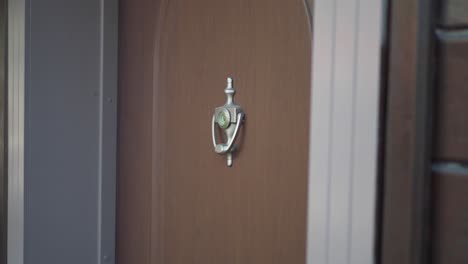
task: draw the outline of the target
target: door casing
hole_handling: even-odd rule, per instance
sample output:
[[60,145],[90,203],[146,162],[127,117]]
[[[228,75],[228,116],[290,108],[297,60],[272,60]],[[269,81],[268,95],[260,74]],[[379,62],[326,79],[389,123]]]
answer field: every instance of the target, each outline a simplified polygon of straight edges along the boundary
[[24,131],[24,112],[25,106],[24,101],[25,63],[25,34],[26,6],[25,0],[8,0],[8,31],[17,33],[8,35],[8,129],[8,207],[7,263],[11,264],[15,263],[24,264]]
[[8,0],[8,32],[13,32],[8,39],[8,257],[7,264],[40,263],[114,263],[116,153],[117,81],[117,46],[118,0],[86,0],[52,1]]
[[379,101],[381,88],[380,82],[381,52],[385,38],[385,0],[315,0],[313,11],[313,52],[312,95],[310,139],[308,235],[308,263],[339,263],[370,264],[376,261],[375,245],[377,241],[376,234],[376,217],[378,190],[379,119],[380,105]]

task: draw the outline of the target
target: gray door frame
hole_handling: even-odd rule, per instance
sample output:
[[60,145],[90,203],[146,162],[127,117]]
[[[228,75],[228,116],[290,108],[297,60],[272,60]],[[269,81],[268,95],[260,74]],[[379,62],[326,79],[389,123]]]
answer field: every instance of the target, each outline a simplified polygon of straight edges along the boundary
[[8,68],[8,235],[8,264],[77,263],[114,263],[115,247],[115,214],[117,83],[118,0],[79,0],[54,1],[8,0]]

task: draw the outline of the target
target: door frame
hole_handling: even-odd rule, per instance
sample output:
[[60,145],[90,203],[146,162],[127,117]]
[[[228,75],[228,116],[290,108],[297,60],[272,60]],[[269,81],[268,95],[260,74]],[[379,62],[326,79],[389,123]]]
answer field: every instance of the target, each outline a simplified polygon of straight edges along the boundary
[[[29,0],[8,0],[8,5],[8,48],[8,209],[7,264],[22,264],[26,261],[30,263],[33,254],[41,256],[41,249],[31,246],[54,241],[55,245],[43,246],[49,251],[47,257],[58,243],[66,243],[67,249],[80,248],[80,255],[95,259],[95,264],[106,263],[115,263],[115,218],[117,103],[117,62],[118,0],[110,0],[86,1],[81,12],[76,12],[68,5],[59,5],[54,8],[38,8],[42,5],[54,4],[52,0],[39,3]],[[82,92],[73,94],[76,98],[75,107],[68,111],[63,111],[56,115],[54,121],[59,125],[49,129],[40,129],[40,120],[31,118],[36,109],[45,114],[48,105],[58,106],[66,95],[61,89],[65,79]],[[96,162],[81,167],[70,168],[89,177],[74,177],[73,182],[61,180],[65,164],[76,164],[73,155],[64,155],[57,159],[59,151],[55,150],[49,151],[46,145],[54,138],[68,139],[70,152],[79,156],[91,155],[96,157]],[[31,225],[39,214],[44,216],[42,224],[49,227],[59,221],[62,227],[74,227],[75,233],[94,229],[97,233],[86,236],[86,241],[69,239],[58,232],[49,232],[48,240],[43,240],[33,236],[39,231],[44,232],[40,225]],[[70,210],[70,203],[84,207],[90,204],[91,198],[97,210],[87,211],[88,218],[86,223],[81,222],[79,218],[55,214],[60,208]],[[86,128],[77,126],[71,133],[60,131],[70,115],[76,120],[88,120],[90,115],[80,114],[85,109],[93,111],[93,124]],[[57,46],[60,53],[66,50],[79,50],[88,55],[88,59],[81,61],[72,56],[61,60],[50,50]],[[98,33],[89,40],[71,39],[68,33],[74,32],[90,34],[90,24],[80,22],[91,20],[97,21],[93,29]],[[47,69],[57,75],[57,82],[47,83],[38,74],[38,68]],[[76,16],[59,27],[48,27],[47,23],[58,26],[61,17],[57,13],[65,16],[73,11]],[[83,74],[90,76],[86,83],[76,71],[85,67],[95,69]],[[40,156],[50,163],[55,162],[55,166],[45,165],[40,172],[34,171],[39,165]],[[68,193],[72,192],[78,187],[83,195],[73,198],[68,194],[66,202],[60,203]],[[55,92],[55,96],[37,96],[42,89]],[[59,262],[63,260],[64,253],[59,251],[53,255]],[[38,186],[32,183],[37,183],[47,174],[47,182]],[[87,148],[81,147],[83,143],[96,142],[95,146]],[[40,198],[31,205],[31,191],[35,192],[34,198]],[[50,61],[58,61],[66,65],[62,67]],[[89,54],[95,54],[96,60],[89,60]],[[73,0],[69,4],[78,4],[81,0]],[[32,135],[32,128],[40,132]],[[51,201],[40,206],[40,201]],[[32,145],[36,147],[35,152],[31,151]],[[49,29],[44,32],[38,31],[45,28]],[[89,178],[93,180],[93,184],[89,184]],[[95,242],[90,247],[88,241]],[[43,186],[51,189],[42,190]],[[80,186],[73,186],[78,182]],[[35,108],[31,111],[33,103]]]
[[391,1],[389,40],[390,46],[388,56],[388,99],[385,120],[388,129],[385,138],[385,157],[383,169],[383,206],[381,254],[380,262],[384,264],[396,263],[407,264],[421,264],[431,262],[431,215],[432,167],[434,102],[436,57],[435,48],[436,11],[438,12],[436,1],[404,0]]
[[381,77],[381,57],[385,40],[386,0],[314,0],[313,17],[313,59],[309,168],[308,251],[308,263],[339,263],[370,264],[376,262],[377,228],[378,188],[379,132]]
[[[369,264],[375,262],[377,190],[377,172],[379,129],[380,56],[384,35],[384,0],[315,0],[312,7],[313,17],[313,65],[311,86],[312,90],[310,129],[308,236],[307,263],[345,263],[348,256],[351,263]],[[9,37],[9,97],[8,152],[9,156],[8,243],[8,263],[22,264],[24,257],[24,177],[25,162],[24,157],[25,123],[25,63],[27,56],[25,47],[26,5],[26,0],[9,0],[9,31],[17,33]],[[107,142],[101,158],[108,161],[106,179],[115,184],[115,143]],[[107,69],[113,70],[112,62],[116,59],[115,44],[107,42],[101,48],[105,60],[112,63],[103,63],[100,74],[105,74]],[[112,208],[101,204],[101,208],[107,208],[106,219],[112,223],[104,229],[107,235],[100,237],[113,246],[113,235],[108,232],[113,225]],[[110,188],[102,193],[105,203],[115,203],[114,189]],[[115,22],[117,18],[116,11],[102,14],[102,21]],[[110,72],[106,80],[112,83],[118,79]],[[111,35],[114,29],[111,24],[107,24],[111,29]]]
[[25,90],[25,44],[26,4],[25,0],[8,0],[8,32],[16,32],[8,36],[8,133],[8,212],[7,259],[8,264],[16,263],[20,264],[24,264],[24,132]]

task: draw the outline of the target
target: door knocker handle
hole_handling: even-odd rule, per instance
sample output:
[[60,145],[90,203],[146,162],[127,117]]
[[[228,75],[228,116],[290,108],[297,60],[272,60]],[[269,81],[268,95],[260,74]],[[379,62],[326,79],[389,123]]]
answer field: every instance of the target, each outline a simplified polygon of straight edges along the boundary
[[[224,106],[218,107],[216,108],[212,118],[212,137],[214,149],[217,154],[227,154],[227,164],[230,168],[233,163],[233,159],[232,155],[236,148],[235,143],[236,139],[238,136],[240,128],[244,121],[245,115],[239,105],[235,104],[233,98],[236,92],[233,86],[233,79],[228,77],[227,82],[227,86],[224,91],[226,95],[227,100]],[[217,143],[217,131],[216,126],[222,129],[225,135],[226,143]]]

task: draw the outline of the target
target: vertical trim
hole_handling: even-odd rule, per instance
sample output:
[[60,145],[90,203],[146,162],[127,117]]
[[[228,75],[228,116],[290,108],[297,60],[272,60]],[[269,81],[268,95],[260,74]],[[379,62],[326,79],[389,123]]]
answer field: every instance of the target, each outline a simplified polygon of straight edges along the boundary
[[103,86],[104,78],[103,74],[104,66],[104,53],[103,55],[104,47],[104,0],[100,0],[99,3],[100,14],[99,21],[99,28],[100,32],[99,47],[100,50],[99,55],[99,83],[98,92],[100,96],[99,99],[99,107],[98,111],[99,119],[99,129],[98,134],[99,134],[98,157],[98,178],[97,189],[98,193],[97,220],[97,251],[98,251],[96,263],[100,264],[102,258],[101,254],[102,248],[102,201],[102,197],[103,159],[103,128],[104,96],[104,90]]
[[100,108],[99,112],[100,118],[100,128],[99,135],[100,139],[98,184],[99,188],[98,211],[98,256],[97,263],[115,263],[115,230],[116,208],[116,186],[117,132],[117,87],[118,69],[117,65],[118,49],[118,0],[100,0],[101,17],[100,24],[101,37],[100,53]]
[[8,36],[8,166],[9,170],[8,177],[8,226],[7,253],[8,264],[22,264],[24,260],[24,189],[24,117],[25,95],[24,91],[25,69],[25,13],[26,11],[25,0],[9,0],[8,5],[8,32],[12,33]]
[[331,119],[332,91],[331,87],[333,79],[333,68],[335,20],[335,4],[337,0],[330,1],[324,0],[315,0],[313,10],[313,47],[312,58],[313,67],[312,80],[311,119],[310,123],[309,170],[308,232],[307,263],[311,264],[316,263],[328,264],[328,237],[329,210],[328,197],[330,184],[328,174],[329,174],[330,146]]
[[416,80],[414,108],[415,119],[414,122],[415,131],[414,135],[414,168],[414,178],[412,200],[412,211],[413,213],[411,227],[412,236],[411,247],[411,263],[417,263],[422,264],[429,263],[430,259],[430,244],[431,214],[430,210],[431,204],[431,166],[432,158],[433,104],[433,84],[435,80],[434,67],[434,44],[435,40],[434,36],[435,24],[434,20],[435,5],[433,0],[418,0],[417,36],[416,45],[417,58],[416,63]]
[[376,230],[377,194],[378,163],[379,159],[378,147],[379,139],[379,121],[381,82],[381,53],[383,45],[385,27],[383,25],[386,19],[384,0],[360,0],[359,11],[359,25],[357,50],[358,54],[357,58],[355,108],[354,153],[353,157],[354,161],[353,198],[353,205],[351,235],[351,263],[355,264],[368,263],[375,263]]
[[417,264],[430,262],[431,257],[430,240],[431,223],[430,200],[431,186],[432,118],[435,61],[434,44],[436,2],[432,0],[398,0],[391,3],[388,75],[387,108],[386,119],[387,133],[385,142],[384,185],[381,256],[381,263],[411,263]]
[[383,0],[316,0],[314,4],[312,97],[310,137],[308,240],[307,263],[352,263],[358,264],[375,263],[375,226],[377,191],[377,175],[379,122],[380,76],[380,60],[383,32],[384,11]]
[[[10,170],[8,174],[8,213],[7,264],[24,264],[24,179],[25,157],[25,144],[31,143],[25,137],[25,114],[27,95],[25,91],[25,81],[28,82],[29,76],[25,68],[30,66],[29,48],[31,44],[27,33],[30,29],[29,23],[30,15],[26,12],[29,8],[29,1],[23,0],[8,0],[8,29],[11,33],[8,38],[8,166]],[[98,258],[96,263],[115,263],[115,202],[116,168],[117,95],[117,43],[118,21],[118,0],[101,0],[100,5],[100,37],[100,67],[99,144],[99,161],[97,185],[99,189],[99,203],[97,235],[98,239]]]

